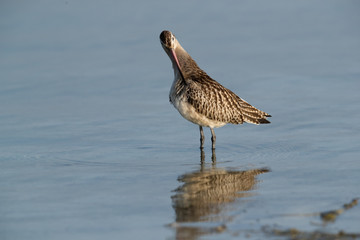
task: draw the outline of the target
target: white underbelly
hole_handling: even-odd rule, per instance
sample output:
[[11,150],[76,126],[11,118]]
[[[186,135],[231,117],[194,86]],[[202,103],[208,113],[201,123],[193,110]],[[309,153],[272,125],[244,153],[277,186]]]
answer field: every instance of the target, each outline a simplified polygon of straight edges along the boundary
[[212,120],[201,114],[196,111],[195,108],[184,99],[180,98],[175,98],[177,99],[172,99],[172,102],[174,106],[184,118],[193,123],[201,126],[213,128],[221,127],[225,125],[227,123]]

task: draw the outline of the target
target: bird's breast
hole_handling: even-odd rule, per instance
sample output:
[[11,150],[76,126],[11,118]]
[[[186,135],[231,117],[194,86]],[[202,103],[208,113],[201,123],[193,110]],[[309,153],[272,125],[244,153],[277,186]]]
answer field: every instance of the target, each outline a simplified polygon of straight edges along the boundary
[[193,123],[201,126],[214,128],[223,126],[227,123],[221,122],[207,118],[205,115],[201,114],[196,110],[194,106],[189,103],[188,98],[186,95],[186,86],[182,85],[181,83],[181,79],[176,78],[176,75],[169,93],[169,95],[170,101],[173,105],[184,118]]

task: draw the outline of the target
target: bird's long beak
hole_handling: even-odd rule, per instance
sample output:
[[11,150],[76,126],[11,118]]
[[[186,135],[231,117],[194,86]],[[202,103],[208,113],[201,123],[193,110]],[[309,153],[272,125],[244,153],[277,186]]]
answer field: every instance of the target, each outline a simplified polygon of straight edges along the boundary
[[170,49],[171,58],[172,58],[174,64],[176,64],[176,67],[180,70],[181,70],[180,65],[178,60],[174,49]]
[[170,54],[173,61],[173,64],[176,65],[177,68],[183,80],[185,80],[185,79],[182,72],[179,62],[174,49],[170,49]]

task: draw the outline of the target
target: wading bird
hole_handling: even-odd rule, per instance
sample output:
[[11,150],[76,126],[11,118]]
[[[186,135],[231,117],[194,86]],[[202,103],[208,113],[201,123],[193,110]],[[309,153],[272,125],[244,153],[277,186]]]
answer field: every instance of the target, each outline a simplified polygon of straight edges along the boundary
[[171,60],[174,71],[174,78],[169,95],[169,100],[184,118],[193,123],[199,125],[200,133],[200,148],[203,149],[204,145],[204,139],[203,127],[209,127],[212,135],[212,149],[215,149],[216,136],[213,128],[221,127],[228,123],[237,124],[241,124],[244,122],[255,124],[263,124],[270,123],[266,118],[272,116],[264,112],[257,109],[210,77],[204,72],[184,49],[175,37],[170,31],[164,30],[160,35],[160,41],[163,48]]

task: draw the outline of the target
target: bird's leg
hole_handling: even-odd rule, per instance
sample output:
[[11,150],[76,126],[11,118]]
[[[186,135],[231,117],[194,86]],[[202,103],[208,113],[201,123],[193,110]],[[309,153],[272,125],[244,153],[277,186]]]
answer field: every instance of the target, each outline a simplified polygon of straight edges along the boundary
[[200,132],[200,149],[203,149],[204,147],[204,143],[205,139],[203,130],[202,126],[199,126]]
[[200,149],[200,159],[201,167],[203,168],[204,167],[205,159],[205,153],[203,149]]
[[212,166],[215,167],[216,167],[216,155],[214,147],[212,150]]
[[210,128],[212,136],[211,138],[212,142],[212,149],[215,149],[216,137],[215,133],[213,129],[214,128]]

